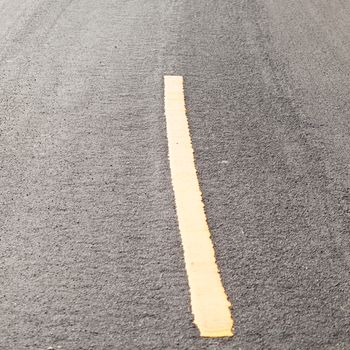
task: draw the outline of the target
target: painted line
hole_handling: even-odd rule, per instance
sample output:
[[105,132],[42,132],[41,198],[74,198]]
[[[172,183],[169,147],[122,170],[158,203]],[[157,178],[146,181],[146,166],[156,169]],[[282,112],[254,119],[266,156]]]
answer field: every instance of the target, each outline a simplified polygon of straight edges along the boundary
[[170,168],[177,212],[179,228],[181,235],[186,268],[190,290],[192,312],[194,316],[194,322],[198,328],[202,337],[224,337],[233,336],[233,320],[231,316],[231,305],[225,292],[215,258],[215,254],[205,214],[203,202],[195,167],[195,163],[186,113],[184,95],[183,76],[164,76],[165,111],[167,128]]

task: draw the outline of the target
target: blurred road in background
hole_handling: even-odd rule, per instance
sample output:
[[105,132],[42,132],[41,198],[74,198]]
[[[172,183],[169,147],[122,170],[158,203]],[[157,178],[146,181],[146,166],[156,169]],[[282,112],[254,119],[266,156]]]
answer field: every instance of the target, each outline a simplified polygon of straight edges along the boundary
[[[350,2],[345,0],[249,0],[187,0],[0,0],[0,350],[134,350],[191,349],[196,350],[350,350],[350,173]],[[191,313],[189,291],[170,175],[164,103],[164,75],[183,75],[187,111],[198,175],[223,284],[233,308],[235,337],[217,339],[200,338]]]

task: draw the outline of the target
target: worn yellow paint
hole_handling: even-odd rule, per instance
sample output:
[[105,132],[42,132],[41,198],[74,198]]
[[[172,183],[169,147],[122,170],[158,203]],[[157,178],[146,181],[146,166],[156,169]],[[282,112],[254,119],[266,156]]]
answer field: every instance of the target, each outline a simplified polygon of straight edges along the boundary
[[165,112],[167,124],[167,131],[172,182],[174,191],[179,227],[181,235],[186,267],[190,289],[192,312],[194,316],[194,321],[203,337],[227,337],[233,335],[233,320],[231,316],[231,305],[224,290],[215,258],[215,251],[212,243],[203,205],[202,196],[196,172],[193,152],[185,107],[183,80],[182,76],[164,76],[165,90]]

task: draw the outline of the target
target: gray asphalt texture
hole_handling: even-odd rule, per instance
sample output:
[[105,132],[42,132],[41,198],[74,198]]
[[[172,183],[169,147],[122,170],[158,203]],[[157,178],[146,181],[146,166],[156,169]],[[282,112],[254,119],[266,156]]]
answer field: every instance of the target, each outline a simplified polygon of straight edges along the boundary
[[[350,345],[350,136],[350,2],[345,0],[206,0],[196,1],[174,0],[0,0],[0,350],[7,350],[135,350],[182,349],[225,350],[350,350]],[[170,178],[163,101],[163,75],[184,75],[187,107],[199,177],[224,285],[233,305],[236,337],[228,339],[201,339],[192,321],[188,288]]]

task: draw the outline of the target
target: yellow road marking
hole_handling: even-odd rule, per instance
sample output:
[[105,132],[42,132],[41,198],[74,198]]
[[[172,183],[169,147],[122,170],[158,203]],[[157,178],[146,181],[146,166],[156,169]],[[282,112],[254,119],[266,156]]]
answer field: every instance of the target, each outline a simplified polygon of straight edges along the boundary
[[178,219],[184,253],[187,274],[190,288],[192,312],[194,316],[194,321],[203,337],[225,337],[233,335],[233,321],[230,310],[231,306],[224,289],[216,262],[214,248],[211,240],[198,180],[196,173],[194,157],[186,114],[184,95],[183,80],[182,76],[164,76],[165,88],[165,113],[166,117],[170,166]]

